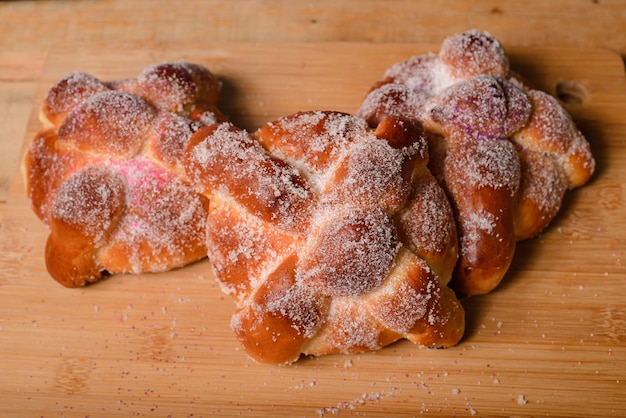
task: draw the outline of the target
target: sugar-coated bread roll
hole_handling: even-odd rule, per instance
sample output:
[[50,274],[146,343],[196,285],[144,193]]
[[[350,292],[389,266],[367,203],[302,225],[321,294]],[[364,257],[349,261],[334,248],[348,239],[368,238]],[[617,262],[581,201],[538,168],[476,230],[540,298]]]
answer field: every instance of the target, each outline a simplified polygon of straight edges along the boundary
[[40,118],[45,126],[32,141],[22,164],[28,196],[35,212],[51,229],[45,252],[47,269],[55,280],[68,287],[76,287],[96,281],[109,274],[163,271],[182,266],[206,256],[205,227],[208,205],[208,199],[196,191],[184,175],[181,159],[185,144],[194,132],[206,124],[226,120],[217,107],[221,84],[205,67],[184,62],[151,65],[136,78],[106,83],[86,73],[73,73],[60,80],[49,89],[40,110]]
[[290,363],[304,355],[317,355],[375,350],[403,337],[423,346],[445,347],[457,344],[464,332],[464,309],[448,285],[457,257],[457,239],[452,210],[443,190],[427,168],[428,156],[426,138],[421,126],[403,118],[392,117],[381,121],[376,130],[370,129],[363,119],[339,112],[310,111],[293,114],[269,123],[252,134],[226,123],[200,128],[186,146],[184,161],[188,176],[211,201],[207,221],[207,248],[213,271],[223,290],[234,298],[236,308],[231,324],[242,345],[253,358],[266,363]]
[[512,259],[517,241],[535,236],[547,226],[559,210],[566,190],[586,184],[594,171],[595,163],[588,143],[558,101],[546,93],[534,89],[512,72],[505,49],[493,36],[485,32],[472,30],[446,38],[437,54],[431,53],[412,57],[389,68],[381,79],[375,83],[356,113],[374,127],[390,116],[404,117],[419,121],[424,127],[430,139],[430,168],[449,196],[456,218],[460,243],[459,260],[452,279],[452,286],[458,291],[469,295],[486,293],[494,289],[504,277]]

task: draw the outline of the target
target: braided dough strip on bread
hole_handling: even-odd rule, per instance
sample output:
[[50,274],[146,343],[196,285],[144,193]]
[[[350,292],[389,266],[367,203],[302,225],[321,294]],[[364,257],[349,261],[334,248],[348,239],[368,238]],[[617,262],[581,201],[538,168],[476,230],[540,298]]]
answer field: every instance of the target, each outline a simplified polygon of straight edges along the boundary
[[226,120],[216,106],[221,84],[207,69],[195,64],[178,62],[154,65],[144,69],[136,79],[105,83],[88,74],[76,73],[68,75],[51,87],[41,107],[40,118],[45,126],[33,140],[24,158],[23,169],[28,196],[35,212],[50,228],[45,255],[47,268],[52,277],[65,286],[76,287],[99,280],[107,274],[163,271],[182,266],[206,256],[204,237],[208,200],[196,191],[185,177],[180,161],[184,145],[194,131],[205,124]]
[[213,271],[223,290],[234,298],[236,308],[231,324],[238,338],[249,354],[258,361],[270,363],[287,363],[295,361],[303,354],[351,353],[377,349],[402,338],[427,346],[451,346],[460,340],[464,329],[464,310],[451,289],[447,287],[457,256],[457,240],[451,209],[443,191],[427,168],[427,148],[423,132],[411,122],[398,118],[384,120],[376,131],[369,129],[363,120],[343,113],[311,111],[294,114],[269,123],[252,135],[228,123],[203,127],[193,135],[186,148],[185,159],[188,176],[200,186],[211,201],[207,221],[207,248]]
[[454,207],[460,242],[460,254],[451,285],[464,294],[482,294],[492,290],[500,283],[511,262],[517,241],[535,236],[547,226],[559,210],[566,190],[586,184],[594,170],[595,163],[587,142],[563,107],[548,94],[534,89],[511,71],[508,58],[501,44],[488,33],[473,30],[446,38],[438,54],[431,53],[412,57],[389,68],[382,79],[373,86],[357,113],[373,127],[389,116],[407,117],[422,123],[430,138],[430,168],[446,191]]

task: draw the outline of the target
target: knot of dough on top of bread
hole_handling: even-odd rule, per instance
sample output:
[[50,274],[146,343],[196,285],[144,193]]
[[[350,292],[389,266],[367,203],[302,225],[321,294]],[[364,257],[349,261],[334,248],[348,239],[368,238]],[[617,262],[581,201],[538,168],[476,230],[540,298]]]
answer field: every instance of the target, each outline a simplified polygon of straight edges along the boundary
[[402,338],[427,346],[451,346],[460,340],[464,329],[464,310],[452,290],[447,287],[457,256],[457,238],[450,203],[427,167],[428,157],[426,140],[421,127],[405,119],[393,117],[383,120],[376,130],[371,130],[361,118],[338,112],[308,111],[285,116],[251,134],[228,123],[204,127],[198,130],[187,144],[184,160],[187,174],[211,201],[207,221],[207,250],[213,271],[223,290],[234,298],[236,308],[231,324],[239,340],[252,357],[262,362],[287,363],[297,360],[301,354],[316,355],[374,350]]
[[391,66],[366,96],[357,113],[374,127],[387,117],[400,116],[419,121],[428,133],[430,149],[430,168],[446,191],[454,209],[460,242],[459,260],[453,276],[452,286],[464,294],[478,294],[490,292],[500,283],[510,265],[517,241],[535,236],[547,226],[559,210],[566,190],[586,184],[593,172],[595,164],[588,142],[576,127],[572,119],[555,98],[544,92],[535,89],[510,69],[509,59],[502,45],[489,33],[471,30],[445,39],[438,54],[431,53],[415,56]]
[[220,122],[226,119],[217,107],[221,87],[219,81],[204,67],[184,62],[154,64],[143,70],[137,78],[106,83],[86,73],[73,73],[61,79],[49,89],[40,110],[40,118],[45,127],[34,138],[23,161],[23,170],[28,195],[35,213],[51,228],[45,254],[47,268],[52,277],[65,286],[76,287],[99,280],[107,274],[163,271],[182,266],[206,256],[204,234],[208,200],[196,191],[185,177],[181,159],[185,143],[196,130],[208,123]]

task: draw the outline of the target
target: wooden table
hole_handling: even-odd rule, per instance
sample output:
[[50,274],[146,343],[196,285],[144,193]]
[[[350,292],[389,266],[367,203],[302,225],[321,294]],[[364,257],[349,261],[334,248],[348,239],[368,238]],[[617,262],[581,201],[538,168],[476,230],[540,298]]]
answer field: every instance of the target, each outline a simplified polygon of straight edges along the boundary
[[[214,415],[275,416],[359,415],[512,416],[626,416],[626,272],[623,268],[625,219],[623,180],[626,175],[626,83],[622,61],[626,53],[626,2],[595,1],[469,2],[279,1],[185,2],[184,7],[168,1],[0,2],[0,270],[0,416],[199,416]],[[228,324],[233,305],[212,280],[206,261],[167,274],[114,277],[95,286],[74,290],[63,289],[48,277],[42,262],[47,231],[29,210],[18,169],[23,148],[38,128],[37,108],[48,86],[71,70],[88,71],[103,78],[130,77],[145,65],[158,61],[183,58],[198,61],[234,83],[223,105],[239,123],[250,129],[291,111],[322,107],[354,112],[367,88],[389,65],[412,54],[435,50],[445,36],[474,27],[490,31],[505,45],[516,68],[542,88],[556,95],[563,80],[575,81],[584,93],[581,103],[566,100],[565,105],[588,138],[599,164],[591,184],[568,195],[561,214],[544,234],[519,246],[512,269],[497,292],[463,301],[468,315],[467,335],[458,346],[447,350],[423,350],[403,341],[375,353],[305,359],[291,366],[274,367],[253,363],[239,347]]]

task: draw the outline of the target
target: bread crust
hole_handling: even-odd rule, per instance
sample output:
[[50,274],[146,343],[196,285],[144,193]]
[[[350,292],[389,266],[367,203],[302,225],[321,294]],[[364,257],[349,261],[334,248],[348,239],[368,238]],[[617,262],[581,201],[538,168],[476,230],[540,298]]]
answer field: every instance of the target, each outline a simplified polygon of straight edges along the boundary
[[22,165],[28,196],[35,214],[51,228],[45,252],[46,266],[52,277],[64,286],[77,287],[99,280],[111,274],[153,272],[163,271],[183,266],[206,256],[205,225],[209,202],[184,176],[184,170],[180,162],[185,143],[200,126],[227,120],[217,107],[221,84],[205,67],[185,62],[157,64],[147,67],[136,78],[106,82],[84,73],[69,74],[50,87],[40,110],[40,118],[44,126],[29,146]]
[[286,116],[269,123],[250,135],[228,123],[202,128],[193,135],[186,149],[185,160],[188,176],[198,182],[211,202],[207,223],[207,248],[213,271],[223,290],[232,295],[236,305],[231,324],[247,353],[258,361],[270,363],[291,363],[303,355],[359,352],[378,349],[403,337],[423,346],[447,347],[458,343],[464,332],[464,310],[453,291],[447,287],[457,256],[456,230],[449,202],[427,167],[428,157],[425,133],[419,125],[401,118],[388,118],[375,130],[368,128],[364,120],[341,112],[309,111]]
[[559,210],[566,190],[584,185],[593,174],[595,163],[587,141],[558,101],[546,93],[536,90],[511,70],[507,54],[501,44],[490,33],[471,30],[446,38],[437,54],[430,53],[409,58],[392,66],[372,87],[356,113],[374,127],[388,116],[400,116],[420,121],[430,136],[430,168],[446,191],[454,208],[460,243],[460,252],[452,283],[457,291],[470,295],[487,293],[496,288],[508,270],[517,241],[535,236],[546,228]]

